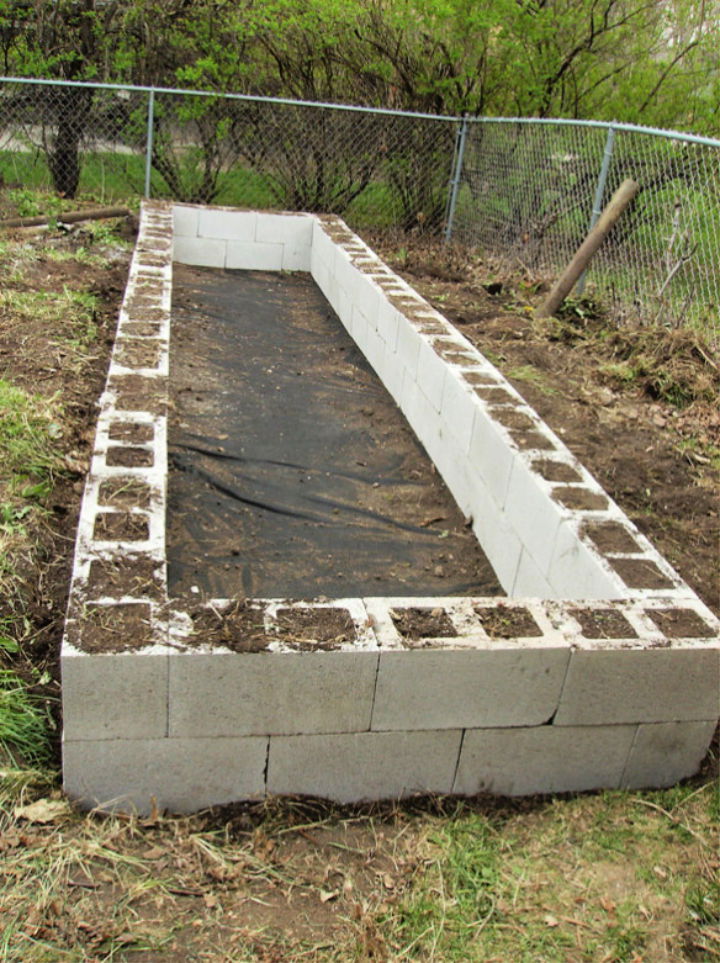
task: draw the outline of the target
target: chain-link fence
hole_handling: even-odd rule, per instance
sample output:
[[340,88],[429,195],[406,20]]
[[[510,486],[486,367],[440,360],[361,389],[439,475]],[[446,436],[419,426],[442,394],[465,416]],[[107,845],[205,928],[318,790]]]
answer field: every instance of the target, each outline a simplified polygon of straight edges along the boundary
[[162,89],[78,84],[0,78],[0,176],[7,186],[52,188],[70,198],[83,192],[102,202],[138,194],[195,202],[340,213],[354,228],[443,237],[480,247],[532,273],[553,276],[567,263],[612,192],[626,176],[638,181],[642,189],[590,266],[587,290],[612,303],[616,312],[646,323],[679,324],[698,321],[717,338],[720,303],[720,141],[618,124],[518,119],[458,118],[265,98]]
[[464,241],[515,259],[518,266],[532,273],[554,274],[567,264],[614,190],[628,177],[640,183],[641,191],[600,248],[591,265],[589,280],[605,301],[612,300],[617,313],[647,323],[681,324],[688,321],[700,322],[717,336],[720,307],[720,142],[622,125],[579,124],[561,121],[479,120],[466,126],[462,173],[454,215],[453,235]]

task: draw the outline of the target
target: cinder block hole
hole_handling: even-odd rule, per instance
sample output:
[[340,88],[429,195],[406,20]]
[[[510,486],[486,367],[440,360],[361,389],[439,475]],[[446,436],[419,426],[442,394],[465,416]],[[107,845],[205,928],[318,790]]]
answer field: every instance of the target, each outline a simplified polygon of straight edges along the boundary
[[126,446],[114,446],[108,448],[106,455],[106,464],[111,467],[152,467],[154,460],[154,454],[152,450],[145,448]]
[[102,512],[97,514],[94,529],[94,538],[103,541],[140,541],[149,539],[149,522],[147,516],[129,512]]
[[119,509],[136,507],[145,509],[150,506],[151,488],[149,484],[132,476],[117,476],[100,482],[98,496],[98,501],[100,505],[113,507]]
[[638,637],[636,632],[622,613],[614,609],[602,608],[598,607],[585,609],[571,608],[568,613],[580,624],[583,636],[589,639],[619,639],[623,638],[632,639]]
[[536,637],[540,637],[544,634],[527,608],[510,606],[499,604],[495,608],[475,606],[474,611],[488,636],[492,639],[506,639]]
[[403,639],[410,641],[418,641],[423,639],[444,638],[455,638],[458,634],[453,622],[445,609],[441,607],[414,607],[390,609],[390,615],[394,625]]
[[716,633],[694,610],[685,608],[669,608],[667,609],[648,609],[644,612],[657,626],[664,635],[671,639],[684,638],[712,638]]
[[110,440],[117,441],[121,441],[139,445],[148,443],[152,441],[154,437],[154,429],[152,425],[129,422],[119,422],[115,421],[109,426],[108,436]]

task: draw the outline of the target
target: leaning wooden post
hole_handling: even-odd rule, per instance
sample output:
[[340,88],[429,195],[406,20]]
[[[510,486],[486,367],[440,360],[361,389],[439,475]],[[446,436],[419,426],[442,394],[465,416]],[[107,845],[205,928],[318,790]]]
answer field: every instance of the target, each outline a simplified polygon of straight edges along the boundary
[[552,316],[567,296],[611,229],[639,190],[639,183],[627,178],[619,187],[603,211],[597,223],[589,233],[541,306],[536,310],[536,317],[543,318]]

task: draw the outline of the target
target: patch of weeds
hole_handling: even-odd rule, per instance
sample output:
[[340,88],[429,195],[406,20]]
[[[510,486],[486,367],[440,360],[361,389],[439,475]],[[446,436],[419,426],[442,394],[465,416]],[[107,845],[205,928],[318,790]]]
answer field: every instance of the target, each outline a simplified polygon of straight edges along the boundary
[[620,385],[628,385],[633,383],[638,377],[638,371],[635,366],[626,361],[620,362],[608,362],[601,365],[599,369],[602,375]]
[[[26,684],[14,670],[0,667],[0,754],[17,768],[21,762],[23,767],[40,768],[49,762],[51,755],[47,709],[44,700],[34,696],[29,692]],[[16,653],[18,648],[17,643],[8,638],[0,637],[0,653]]]
[[526,364],[505,371],[505,375],[511,379],[522,381],[532,385],[538,389],[541,393],[547,396],[555,395],[559,392],[548,384],[545,377],[541,371],[532,365]]
[[37,484],[47,477],[58,464],[58,456],[53,444],[55,405],[51,402],[31,395],[7,381],[0,378],[0,483],[15,478],[27,483],[30,478],[37,479]]
[[17,216],[22,217],[34,217],[44,215],[55,218],[60,214],[63,208],[62,199],[56,195],[41,191],[32,190],[25,188],[19,188],[8,191],[7,198],[15,205]]
[[712,349],[700,335],[689,331],[627,328],[614,331],[607,339],[607,346],[616,358],[602,369],[607,376],[621,384],[635,383],[652,398],[666,402],[678,408],[685,408],[695,401],[714,401],[720,388],[720,370],[713,358]]
[[108,258],[96,253],[91,252],[85,246],[80,246],[74,249],[69,249],[55,248],[48,246],[45,250],[44,255],[46,259],[57,263],[72,262],[102,267],[106,267],[109,263]]
[[498,837],[486,819],[478,814],[468,814],[438,827],[428,838],[431,856],[423,861],[423,869],[409,895],[379,922],[387,941],[402,952],[402,957],[453,960],[481,959],[468,951],[474,936],[488,924],[496,910],[495,892],[498,885],[500,869],[500,855]]
[[688,889],[686,896],[686,903],[690,915],[694,922],[704,925],[720,926],[720,878],[708,874],[705,878],[694,882]]
[[580,323],[585,326],[591,321],[603,320],[606,316],[606,311],[600,303],[591,297],[583,296],[579,297],[567,297],[556,313],[560,319],[576,324]]

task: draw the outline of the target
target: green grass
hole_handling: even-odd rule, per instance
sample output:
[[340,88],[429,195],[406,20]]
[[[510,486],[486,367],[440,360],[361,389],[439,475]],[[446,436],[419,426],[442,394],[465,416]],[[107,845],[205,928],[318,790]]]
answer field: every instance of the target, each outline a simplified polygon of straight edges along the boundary
[[38,481],[48,478],[58,465],[58,456],[52,438],[60,430],[55,418],[58,409],[56,403],[32,395],[4,379],[0,379],[0,486],[3,482],[14,491],[18,491],[31,480]]
[[[27,682],[11,669],[0,668],[0,759],[5,766],[9,762],[14,768],[41,768],[48,764],[52,755],[49,735],[50,727],[46,699],[32,695],[28,689]],[[10,641],[0,637],[0,650],[9,651]]]

